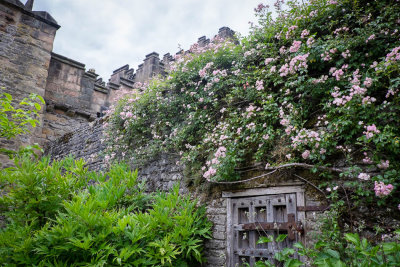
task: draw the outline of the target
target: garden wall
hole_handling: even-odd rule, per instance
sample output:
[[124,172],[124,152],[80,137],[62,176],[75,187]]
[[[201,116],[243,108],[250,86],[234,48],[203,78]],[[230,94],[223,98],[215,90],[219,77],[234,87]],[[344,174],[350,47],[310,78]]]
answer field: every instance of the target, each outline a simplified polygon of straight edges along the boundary
[[[195,186],[183,175],[183,167],[178,164],[179,158],[173,155],[165,154],[159,156],[139,170],[139,178],[146,180],[147,190],[151,192],[159,191],[166,191],[172,188],[175,183],[180,183],[182,193],[188,193],[197,198],[206,205],[208,218],[213,224],[211,240],[207,241],[205,245],[207,262],[206,266],[234,266],[233,260],[235,257],[242,260],[246,259],[246,253],[252,253],[251,247],[243,253],[235,250],[229,244],[234,242],[234,235],[230,227],[232,223],[230,218],[234,213],[230,204],[234,201],[246,200],[250,197],[255,199],[266,194],[275,196],[279,196],[294,189],[298,191],[297,202],[297,219],[302,221],[304,227],[307,233],[315,222],[318,211],[321,207],[321,194],[299,180],[294,178],[293,173],[284,171],[268,176],[240,184],[215,184],[205,183]],[[102,118],[72,132],[65,135],[49,145],[47,152],[53,159],[60,159],[70,154],[78,158],[83,158],[88,161],[88,167],[93,170],[100,170],[106,167],[101,154],[105,147],[101,144],[102,132]],[[251,177],[260,174],[252,172],[245,175]],[[295,238],[304,241],[303,235]]]

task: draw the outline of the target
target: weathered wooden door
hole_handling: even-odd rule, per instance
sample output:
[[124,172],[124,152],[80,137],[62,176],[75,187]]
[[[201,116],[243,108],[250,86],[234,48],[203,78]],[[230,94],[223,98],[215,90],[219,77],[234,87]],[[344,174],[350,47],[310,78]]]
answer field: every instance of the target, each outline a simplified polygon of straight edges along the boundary
[[[244,266],[246,262],[252,267],[257,260],[269,260],[274,263],[273,258],[274,254],[286,247],[291,247],[298,238],[298,232],[301,231],[301,225],[297,221],[296,200],[296,193],[281,194],[249,197],[236,198],[232,198],[230,202],[230,215],[231,225],[230,229],[231,239],[231,243],[228,248],[231,256],[229,267],[235,267]],[[280,234],[286,234],[289,236],[282,242],[274,242],[262,244],[257,244],[258,239],[262,236],[274,236],[275,238]]]

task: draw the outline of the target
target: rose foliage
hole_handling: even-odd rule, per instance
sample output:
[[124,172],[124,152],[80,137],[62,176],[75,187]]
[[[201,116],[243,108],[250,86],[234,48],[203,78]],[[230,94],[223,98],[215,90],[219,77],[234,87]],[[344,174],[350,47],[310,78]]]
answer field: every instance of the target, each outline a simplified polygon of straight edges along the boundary
[[224,41],[216,38],[205,47],[193,46],[188,51],[177,54],[166,79],[154,79],[148,84],[138,84],[136,92],[122,98],[118,104],[108,112],[112,115],[106,124],[107,161],[122,158],[139,165],[159,153],[174,153],[180,155],[189,177],[196,183],[203,181],[232,181],[242,179],[237,170],[254,166],[265,166],[269,168],[288,163],[305,163],[313,166],[324,180],[337,173],[329,174],[317,167],[343,167],[336,180],[351,181],[348,185],[360,196],[396,209],[400,201],[399,187],[400,157],[400,106],[399,102],[400,70],[400,2],[393,0],[368,1],[364,0],[345,0],[337,1],[315,0],[311,1],[289,1],[285,6],[281,0],[275,4],[276,12],[261,4],[255,9],[259,20],[257,25],[253,25],[248,36],[232,41]]

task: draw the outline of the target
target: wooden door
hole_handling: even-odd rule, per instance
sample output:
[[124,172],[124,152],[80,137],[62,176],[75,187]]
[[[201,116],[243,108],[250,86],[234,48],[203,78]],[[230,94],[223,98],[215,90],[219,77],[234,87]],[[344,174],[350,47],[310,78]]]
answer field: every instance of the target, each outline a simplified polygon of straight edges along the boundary
[[[257,260],[269,260],[273,263],[273,257],[275,253],[286,247],[290,247],[297,241],[298,237],[295,230],[298,229],[296,206],[296,193],[283,194],[259,196],[239,198],[232,198],[230,202],[230,209],[231,237],[230,239],[232,244],[228,244],[228,247],[231,251],[230,255],[234,258],[230,260],[230,267],[246,266],[245,263],[249,263],[252,267]],[[274,242],[262,244],[257,244],[258,239],[262,236],[274,236],[275,238],[280,234],[286,234],[289,236],[282,242],[276,243]]]

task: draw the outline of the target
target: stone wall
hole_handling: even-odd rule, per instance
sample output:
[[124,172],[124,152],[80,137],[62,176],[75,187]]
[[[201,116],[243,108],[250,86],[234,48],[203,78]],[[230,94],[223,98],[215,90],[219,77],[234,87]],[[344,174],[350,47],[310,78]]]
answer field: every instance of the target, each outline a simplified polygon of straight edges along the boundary
[[[47,12],[32,11],[29,2],[26,8],[19,0],[0,0],[0,87],[4,87],[6,92],[10,93],[16,102],[21,100],[26,97],[31,93],[35,93],[43,97],[45,96],[45,88],[53,43],[57,29],[60,27],[54,19]],[[0,140],[0,146],[10,149],[15,149],[22,145],[26,145],[34,143],[43,144],[42,127],[38,127],[33,130],[32,134],[23,136],[10,141]],[[7,162],[6,158],[0,155],[0,161]],[[40,115],[39,120],[43,122],[44,117],[43,112]]]
[[51,156],[52,160],[60,160],[72,154],[77,159],[84,158],[88,163],[87,167],[91,170],[101,170],[105,168],[101,152],[105,149],[101,142],[102,134],[102,124],[103,120],[102,118],[83,125],[83,127],[76,129],[72,132],[65,134],[60,138],[55,141],[49,143],[45,153]]
[[[223,196],[223,192],[241,192],[245,190],[268,188],[280,186],[299,186],[304,188],[305,192],[304,196],[305,200],[304,206],[321,206],[321,194],[312,187],[308,186],[293,176],[294,171],[283,171],[272,177],[268,177],[241,184],[226,185],[210,184],[205,183],[199,186],[189,186],[183,174],[183,167],[176,163],[179,161],[179,157],[169,154],[164,154],[154,159],[145,166],[139,169],[139,180],[146,180],[147,191],[152,192],[159,191],[167,191],[173,187],[175,183],[180,183],[180,189],[183,194],[189,194],[194,198],[199,199],[201,203],[206,205],[206,210],[207,216],[213,224],[212,231],[212,239],[205,242],[205,254],[208,262],[203,266],[214,267],[222,267],[227,265],[227,198]],[[61,159],[71,154],[78,158],[83,158],[89,162],[88,167],[93,170],[100,170],[106,167],[101,154],[105,147],[101,144],[102,132],[102,125],[103,119],[99,119],[73,132],[65,135],[56,141],[51,143],[47,152],[53,159]],[[320,212],[311,210],[303,213],[303,221],[306,231],[311,231],[316,222],[317,217]],[[256,173],[249,173],[249,177],[257,175]]]
[[[154,192],[158,190],[167,191],[173,187],[175,183],[180,183],[182,193],[190,193],[195,197],[199,197],[203,203],[207,204],[207,216],[213,224],[212,234],[214,239],[205,243],[207,262],[206,266],[213,267],[224,266],[225,262],[226,238],[226,200],[220,196],[213,199],[208,199],[208,195],[196,192],[191,192],[185,185],[183,178],[183,171],[181,166],[176,164],[178,158],[167,155],[163,155],[155,159],[146,166],[139,170],[139,180],[146,179],[147,191]],[[92,170],[102,170],[105,166],[101,153],[105,147],[101,144],[102,132],[102,123],[103,119],[99,119],[71,133],[66,134],[56,141],[51,143],[46,153],[50,155],[53,160],[58,160],[72,154],[76,158],[82,158],[88,161],[88,167]]]
[[43,136],[47,141],[53,141],[65,134],[74,130],[101,116],[102,111],[107,108],[107,104],[108,90],[96,84],[97,74],[92,70],[86,71],[84,64],[54,53],[52,53],[50,62],[49,73],[45,89],[46,112],[44,117]]

